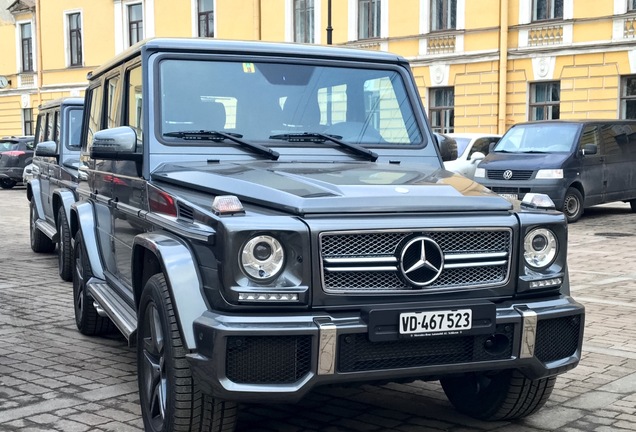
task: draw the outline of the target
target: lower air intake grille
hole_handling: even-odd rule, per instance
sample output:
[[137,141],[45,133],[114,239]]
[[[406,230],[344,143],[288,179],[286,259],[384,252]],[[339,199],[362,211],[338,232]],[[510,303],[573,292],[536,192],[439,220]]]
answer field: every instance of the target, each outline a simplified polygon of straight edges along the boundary
[[296,382],[310,371],[311,363],[311,348],[312,338],[309,334],[299,336],[269,336],[229,337],[228,342],[226,362],[226,375],[231,381],[241,384],[287,384]]
[[561,359],[566,358],[574,354],[578,348],[581,322],[581,315],[552,319],[540,320],[537,325],[537,331],[535,353],[536,357],[544,363]]
[[423,337],[384,342],[370,342],[365,334],[355,334],[341,335],[339,339],[338,372],[345,372],[368,371],[463,363],[482,361],[507,359],[511,357],[514,326],[510,325],[497,325],[495,333],[500,335],[501,344],[495,352],[489,352],[485,350],[486,341],[491,335],[462,336],[448,337]]

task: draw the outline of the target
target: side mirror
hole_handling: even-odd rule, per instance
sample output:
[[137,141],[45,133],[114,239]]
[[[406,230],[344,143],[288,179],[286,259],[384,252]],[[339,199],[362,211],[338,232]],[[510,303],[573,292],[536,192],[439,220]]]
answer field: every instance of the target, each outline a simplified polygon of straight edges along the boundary
[[126,160],[141,161],[141,153],[136,153],[137,138],[136,133],[131,127],[125,126],[102,130],[95,133],[93,137],[93,142],[90,151],[90,157],[96,159],[119,160]]
[[436,142],[443,162],[454,160],[458,158],[457,149],[457,144],[455,140],[451,138],[435,134],[433,134],[434,139]]
[[53,141],[44,141],[37,144],[35,150],[35,155],[37,156],[50,157],[57,156],[57,144]]
[[592,155],[597,154],[598,150],[598,146],[595,144],[585,144],[582,149],[581,152],[582,155]]
[[486,157],[482,152],[474,152],[470,157],[470,159],[471,163],[475,164],[482,160]]

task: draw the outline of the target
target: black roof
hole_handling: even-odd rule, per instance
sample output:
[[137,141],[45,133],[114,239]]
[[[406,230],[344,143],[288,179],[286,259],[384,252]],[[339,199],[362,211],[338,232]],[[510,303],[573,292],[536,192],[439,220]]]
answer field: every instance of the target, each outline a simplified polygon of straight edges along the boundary
[[369,61],[393,63],[398,62],[407,63],[406,59],[396,54],[351,48],[307,44],[230,40],[203,38],[150,38],[139,42],[90,73],[88,78],[95,77],[115,66],[139,54],[141,50],[163,52],[198,52],[251,55],[269,55],[283,57],[301,57],[319,59],[365,60]]

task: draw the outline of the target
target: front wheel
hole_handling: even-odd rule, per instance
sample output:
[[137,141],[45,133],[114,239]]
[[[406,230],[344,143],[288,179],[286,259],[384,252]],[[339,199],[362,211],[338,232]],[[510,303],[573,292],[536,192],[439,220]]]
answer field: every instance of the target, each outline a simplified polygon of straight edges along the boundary
[[580,191],[575,188],[571,187],[567,189],[562,210],[566,217],[568,223],[574,223],[580,218],[583,213],[584,208],[583,203],[583,197]]
[[33,200],[36,198],[32,198],[30,202],[30,242],[31,248],[34,252],[41,253],[46,253],[53,252],[55,248],[55,243],[49,238],[41,231],[37,228],[36,224],[37,218],[37,211]]
[[61,278],[66,281],[72,281],[72,259],[71,238],[68,221],[63,207],[60,207],[58,211],[57,224],[57,230],[59,238],[58,249],[58,271]]
[[457,377],[440,379],[444,391],[450,401],[458,411],[475,418],[488,421],[495,421],[517,419],[530,415],[542,407],[550,397],[557,377],[551,377],[534,380],[530,380],[516,370],[506,370],[501,372],[485,373],[473,373]]
[[74,266],[73,283],[73,289],[74,305],[76,324],[78,329],[82,334],[91,336],[107,334],[114,331],[114,325],[110,319],[99,315],[93,303],[92,297],[88,294],[86,285],[92,276],[92,274],[86,253],[81,232],[78,232],[73,250],[73,262]]
[[145,285],[140,299],[138,317],[137,361],[140,401],[145,430],[155,432],[171,431],[220,432],[229,432],[235,429],[237,417],[237,407],[235,403],[216,399],[202,393],[195,382],[187,360],[164,275],[158,274],[151,277]]
[[0,179],[0,187],[3,189],[10,189],[14,187],[17,183],[16,181],[8,178],[2,178],[4,179]]

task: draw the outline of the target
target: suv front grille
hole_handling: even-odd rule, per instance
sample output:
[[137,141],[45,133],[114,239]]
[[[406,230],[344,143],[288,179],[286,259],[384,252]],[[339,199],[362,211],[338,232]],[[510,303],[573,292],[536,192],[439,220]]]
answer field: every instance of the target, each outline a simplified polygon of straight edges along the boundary
[[[348,232],[332,233],[323,233],[320,237],[322,264],[323,286],[324,291],[330,293],[363,293],[387,291],[405,291],[414,292],[463,288],[476,288],[503,285],[508,280],[510,266],[512,231],[506,228],[466,230],[434,230],[418,232],[408,231],[372,232],[352,233]],[[438,245],[444,256],[444,266],[438,277],[431,283],[424,286],[411,284],[403,275],[399,263],[403,247],[408,241],[418,237],[430,238]]]

